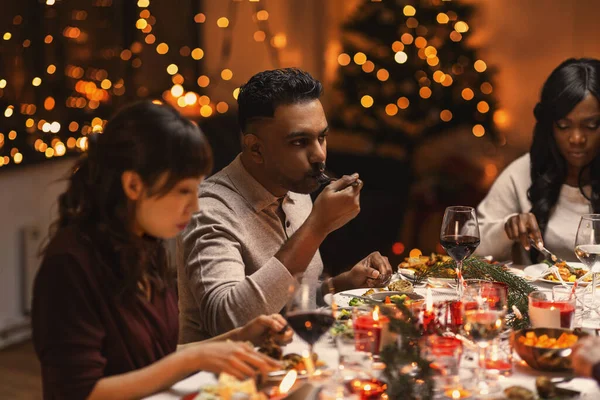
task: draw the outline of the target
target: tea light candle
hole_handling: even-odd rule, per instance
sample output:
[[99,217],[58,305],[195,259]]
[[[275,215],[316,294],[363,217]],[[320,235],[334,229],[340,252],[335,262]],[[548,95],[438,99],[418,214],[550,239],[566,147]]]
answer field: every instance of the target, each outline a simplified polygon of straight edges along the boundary
[[447,398],[452,399],[466,399],[471,397],[471,392],[465,389],[461,388],[450,388],[452,389],[447,389],[444,393]]
[[[355,337],[358,339],[357,344],[362,339],[367,337],[373,339],[373,345],[372,352],[379,355],[379,351],[382,344],[382,330],[385,326],[389,326],[389,318],[379,315],[379,308],[377,305],[371,314],[361,315],[356,318],[354,324]],[[357,350],[368,350],[366,349],[361,349],[357,348]]]
[[285,376],[278,387],[273,388],[273,389],[269,394],[269,400],[279,400],[285,398],[290,390],[296,382],[297,374],[296,370],[291,369]]
[[388,386],[384,383],[375,379],[367,380],[363,380],[355,379],[350,382],[350,387],[352,392],[360,395],[360,400],[364,400],[379,399],[382,394],[384,393]]
[[532,301],[529,309],[529,313],[532,325],[534,327],[561,328],[561,309],[551,301],[539,301]]

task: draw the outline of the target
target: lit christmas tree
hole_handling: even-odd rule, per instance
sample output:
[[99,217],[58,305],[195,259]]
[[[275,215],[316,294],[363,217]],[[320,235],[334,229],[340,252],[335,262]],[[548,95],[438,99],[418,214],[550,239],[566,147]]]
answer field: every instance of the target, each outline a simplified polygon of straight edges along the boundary
[[340,68],[335,108],[341,110],[333,122],[336,127],[345,132],[366,135],[374,145],[395,144],[405,155],[410,156],[412,150],[425,140],[459,126],[465,126],[476,137],[488,136],[494,139],[493,116],[495,106],[490,70],[486,64],[466,42],[470,31],[468,21],[474,8],[456,1],[426,0],[398,0],[377,1],[365,0],[343,27],[343,51],[338,58]]

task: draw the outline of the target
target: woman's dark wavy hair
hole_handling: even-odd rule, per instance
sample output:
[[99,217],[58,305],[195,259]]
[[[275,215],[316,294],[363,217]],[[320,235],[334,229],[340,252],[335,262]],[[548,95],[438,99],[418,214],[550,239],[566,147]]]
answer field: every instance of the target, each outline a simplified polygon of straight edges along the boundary
[[241,86],[238,96],[238,120],[242,132],[246,134],[248,125],[253,119],[264,117],[273,118],[277,106],[306,102],[318,99],[323,91],[322,84],[308,73],[296,68],[282,68],[284,69],[269,70],[258,73],[251,77],[247,83]]
[[[530,153],[531,161],[531,177],[532,183],[529,189],[528,194],[532,207],[530,212],[535,215],[542,233],[546,230],[551,211],[557,202],[561,188],[567,176],[567,162],[560,153],[554,135],[554,126],[557,121],[567,116],[574,108],[580,102],[590,93],[600,101],[600,60],[583,58],[566,60],[553,71],[543,86],[540,102],[535,106],[534,113],[536,121]],[[579,187],[583,195],[589,197],[582,191],[582,185],[591,184],[592,190],[590,199],[594,212],[600,212],[600,155],[596,155],[593,161],[581,171],[579,178]],[[591,182],[582,182],[583,173],[586,168],[590,168]],[[532,251],[532,260],[538,257],[536,253]]]
[[[134,213],[134,206],[127,198],[123,190],[121,180],[122,172],[130,170],[138,173],[151,196],[164,196],[182,179],[207,175],[212,167],[212,152],[207,140],[196,124],[183,117],[170,106],[144,101],[128,106],[117,113],[106,125],[103,133],[88,136],[88,150],[77,162],[70,177],[67,190],[58,197],[59,216],[50,229],[50,241],[63,227],[76,226],[93,245],[102,261],[111,271],[114,278],[115,295],[133,295],[143,277],[147,277],[153,289],[162,290],[171,278],[164,243],[159,238],[141,237],[134,234],[131,229]],[[156,184],[165,174],[167,178],[161,186]]]

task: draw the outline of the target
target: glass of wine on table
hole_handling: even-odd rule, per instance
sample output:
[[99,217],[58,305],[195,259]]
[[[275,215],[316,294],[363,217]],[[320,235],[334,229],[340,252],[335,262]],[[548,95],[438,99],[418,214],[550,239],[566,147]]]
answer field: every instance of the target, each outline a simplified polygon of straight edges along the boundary
[[[462,275],[462,269],[463,261],[473,253],[480,243],[480,234],[475,209],[471,207],[463,206],[452,206],[446,208],[443,219],[440,236],[440,243],[447,253],[456,263],[458,275]],[[457,275],[457,294],[460,298],[464,286]]]
[[[314,282],[298,281],[294,287],[290,288],[291,294],[286,306],[285,317],[290,326],[298,336],[308,344],[311,360],[316,360],[313,349],[315,343],[331,328],[335,321],[334,315],[332,309],[320,308],[317,306],[316,299],[318,286],[318,282]],[[307,372],[312,375],[314,368],[309,367]]]
[[590,271],[592,275],[592,288],[591,286],[592,300],[586,305],[591,309],[595,311],[597,315],[591,315],[595,320],[600,314],[597,309],[600,307],[596,298],[596,294],[598,282],[598,273],[600,273],[600,214],[583,214],[578,227],[575,243],[575,253],[577,257]]

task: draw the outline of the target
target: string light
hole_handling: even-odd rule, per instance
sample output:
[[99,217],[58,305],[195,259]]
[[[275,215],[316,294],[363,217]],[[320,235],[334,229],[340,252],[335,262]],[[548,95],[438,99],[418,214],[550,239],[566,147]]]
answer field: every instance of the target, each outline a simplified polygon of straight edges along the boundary
[[365,108],[369,108],[373,106],[374,102],[373,98],[369,95],[365,95],[361,97],[361,105]]

